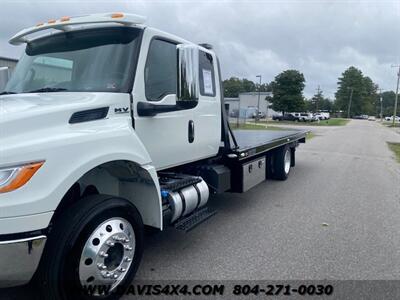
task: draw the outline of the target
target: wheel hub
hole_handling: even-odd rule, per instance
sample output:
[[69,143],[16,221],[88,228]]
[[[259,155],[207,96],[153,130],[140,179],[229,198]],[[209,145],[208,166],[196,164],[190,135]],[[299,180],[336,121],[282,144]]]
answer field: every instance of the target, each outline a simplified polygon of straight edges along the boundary
[[289,150],[288,149],[285,153],[284,162],[284,169],[286,174],[288,174],[290,170],[291,162],[291,154]]
[[79,265],[79,278],[82,285],[111,285],[111,292],[123,280],[132,263],[135,251],[135,236],[133,228],[128,221],[122,218],[112,218],[105,221],[94,230],[86,242],[83,248]]

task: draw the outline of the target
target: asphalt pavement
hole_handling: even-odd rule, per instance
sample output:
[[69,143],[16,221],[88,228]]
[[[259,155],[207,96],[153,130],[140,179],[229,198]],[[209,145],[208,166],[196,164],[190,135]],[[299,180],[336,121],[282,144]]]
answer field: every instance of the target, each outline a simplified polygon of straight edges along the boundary
[[267,181],[243,194],[225,194],[213,197],[209,202],[219,213],[187,234],[170,229],[162,233],[147,237],[145,253],[137,278],[147,280],[205,279],[209,280],[276,279],[400,279],[400,240],[398,236],[400,225],[400,164],[395,162],[394,155],[386,146],[387,141],[400,142],[400,135],[376,122],[353,120],[347,126],[318,128],[318,136],[298,148],[296,165],[287,181]]
[[[219,213],[187,234],[170,228],[163,232],[146,236],[145,253],[136,278],[141,280],[230,280],[351,279],[400,279],[400,240],[398,234],[400,226],[400,164],[396,163],[393,154],[386,145],[387,141],[400,142],[400,134],[375,122],[354,119],[345,127],[318,127],[317,136],[305,144],[301,144],[296,153],[296,167],[292,169],[289,179],[284,182],[269,180],[243,194],[225,194],[212,197],[209,202]],[[1,299],[23,299],[15,293]],[[123,300],[134,299],[126,296]]]

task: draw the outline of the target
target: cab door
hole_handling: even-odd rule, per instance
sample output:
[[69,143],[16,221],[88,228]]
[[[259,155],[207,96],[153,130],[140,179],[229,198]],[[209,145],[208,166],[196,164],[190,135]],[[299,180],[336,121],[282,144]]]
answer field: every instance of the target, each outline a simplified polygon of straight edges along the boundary
[[194,125],[196,150],[199,158],[205,158],[215,156],[218,152],[221,142],[221,109],[220,88],[216,62],[217,60],[213,52],[201,48],[199,51],[199,60],[198,64],[199,76],[199,101],[197,105],[194,109]]
[[191,137],[191,131],[195,125],[193,109],[181,110],[174,110],[157,114],[153,116],[139,116],[137,112],[137,104],[140,102],[146,102],[152,105],[168,105],[172,106],[176,104],[177,76],[177,53],[176,46],[178,42],[168,39],[155,36],[151,34],[146,29],[147,33],[143,37],[141,53],[138,63],[133,95],[134,125],[136,132],[149,153],[155,167],[159,170],[190,162],[198,158],[196,151],[195,138]]

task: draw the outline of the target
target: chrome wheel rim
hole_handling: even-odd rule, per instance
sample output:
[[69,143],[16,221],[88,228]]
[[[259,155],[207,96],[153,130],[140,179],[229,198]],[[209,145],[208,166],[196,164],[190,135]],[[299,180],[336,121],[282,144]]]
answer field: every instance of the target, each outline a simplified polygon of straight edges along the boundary
[[110,218],[98,226],[92,233],[86,242],[83,248],[79,264],[79,279],[82,286],[94,285],[92,286],[103,285],[111,286],[110,291],[114,290],[121,282],[125,277],[133,261],[135,250],[135,233],[130,223],[126,220],[122,218]]
[[290,169],[291,161],[291,154],[289,150],[288,149],[285,153],[284,160],[284,169],[286,174],[288,174]]

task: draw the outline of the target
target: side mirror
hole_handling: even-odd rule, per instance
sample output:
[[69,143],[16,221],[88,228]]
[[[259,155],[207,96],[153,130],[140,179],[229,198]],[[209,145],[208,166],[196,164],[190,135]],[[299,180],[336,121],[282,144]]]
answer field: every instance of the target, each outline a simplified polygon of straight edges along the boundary
[[177,81],[176,104],[158,104],[146,102],[139,102],[137,105],[137,111],[139,116],[154,116],[160,113],[164,113],[173,111],[189,109],[193,108],[197,105],[199,97],[199,50],[197,46],[193,45],[180,44],[176,46],[177,54]]
[[193,45],[179,44],[177,47],[177,65],[177,106],[178,106],[184,109],[192,108],[196,106],[198,102],[199,96],[199,50],[197,46]]
[[0,92],[4,91],[4,90],[9,79],[10,72],[8,67],[1,67],[0,70]]

